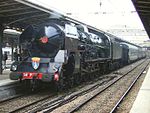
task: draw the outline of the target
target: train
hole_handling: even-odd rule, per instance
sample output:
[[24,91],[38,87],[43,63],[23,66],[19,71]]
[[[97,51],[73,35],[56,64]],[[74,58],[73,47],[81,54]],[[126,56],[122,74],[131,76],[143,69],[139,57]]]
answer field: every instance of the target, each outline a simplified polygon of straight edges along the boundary
[[31,81],[32,84],[40,81],[44,82],[53,83],[57,87],[55,88],[60,90],[64,88],[66,84],[69,85],[76,84],[80,83],[81,80],[87,78],[89,74],[91,76],[95,76],[92,73],[98,72],[99,74],[103,74],[108,72],[119,68],[123,66],[136,61],[145,57],[145,50],[141,47],[121,39],[109,33],[100,30],[91,26],[77,22],[66,20],[56,19],[52,19],[46,23],[43,23],[36,26],[34,25],[30,25],[24,30],[20,36],[19,41],[20,52],[19,57],[20,55],[20,60],[12,63],[11,68],[10,79],[12,80]]

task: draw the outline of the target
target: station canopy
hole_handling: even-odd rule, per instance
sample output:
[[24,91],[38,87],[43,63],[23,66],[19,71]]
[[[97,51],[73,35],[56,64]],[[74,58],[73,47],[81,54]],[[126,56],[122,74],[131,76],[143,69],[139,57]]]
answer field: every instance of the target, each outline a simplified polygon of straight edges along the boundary
[[[47,21],[51,19],[49,18],[65,18],[64,15],[61,14],[50,9],[48,9],[42,6],[35,4],[30,1],[26,0],[0,0],[0,24],[1,24],[6,28],[16,28],[23,29],[27,26],[31,24],[33,24],[37,25],[40,23],[49,22]],[[146,30],[150,38],[150,1],[148,0],[132,0],[133,3],[139,15]]]
[[141,19],[146,31],[147,31],[147,33],[149,36],[150,38],[150,0],[132,0],[133,3],[136,9],[136,10],[138,13]]
[[50,9],[48,9],[44,7],[33,3],[27,0],[0,0],[0,24],[1,24],[6,28],[24,29],[27,26],[31,24],[36,24],[34,25],[41,23],[47,22],[50,18],[63,18],[65,17],[61,14]]

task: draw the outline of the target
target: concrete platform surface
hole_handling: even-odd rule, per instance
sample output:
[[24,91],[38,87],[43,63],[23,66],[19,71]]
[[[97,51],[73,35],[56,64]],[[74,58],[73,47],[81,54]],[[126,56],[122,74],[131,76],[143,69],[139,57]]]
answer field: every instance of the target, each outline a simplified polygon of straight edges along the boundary
[[130,112],[131,113],[150,113],[150,67],[143,82],[138,94],[136,99],[134,103]]
[[9,77],[10,69],[5,69],[7,70],[3,70],[3,74],[0,74],[0,86],[1,86],[12,83],[16,82],[17,81],[10,80]]
[[9,79],[10,69],[7,69],[3,70],[2,74],[0,74],[0,80],[2,80]]

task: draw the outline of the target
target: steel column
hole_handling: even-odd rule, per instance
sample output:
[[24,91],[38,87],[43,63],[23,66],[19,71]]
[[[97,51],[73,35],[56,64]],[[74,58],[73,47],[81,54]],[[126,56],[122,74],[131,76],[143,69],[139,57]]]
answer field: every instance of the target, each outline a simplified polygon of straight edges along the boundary
[[3,70],[2,69],[2,50],[3,38],[3,34],[4,28],[2,24],[0,22],[0,73],[1,75]]

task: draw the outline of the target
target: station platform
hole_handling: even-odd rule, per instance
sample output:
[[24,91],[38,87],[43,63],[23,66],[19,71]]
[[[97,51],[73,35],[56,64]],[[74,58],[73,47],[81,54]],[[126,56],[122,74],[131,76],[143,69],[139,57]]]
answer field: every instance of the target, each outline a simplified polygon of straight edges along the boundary
[[10,80],[9,77],[10,69],[5,69],[4,71],[3,69],[3,74],[0,74],[0,86],[7,85],[5,84],[10,84],[15,82],[17,81]]
[[150,67],[146,75],[141,87],[134,103],[130,111],[130,113],[150,113]]

